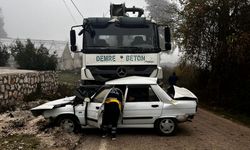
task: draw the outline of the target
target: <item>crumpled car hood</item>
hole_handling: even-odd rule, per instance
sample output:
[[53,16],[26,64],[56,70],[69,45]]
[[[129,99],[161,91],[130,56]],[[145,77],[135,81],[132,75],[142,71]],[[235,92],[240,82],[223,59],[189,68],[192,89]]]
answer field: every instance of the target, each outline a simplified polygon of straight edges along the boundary
[[53,109],[55,106],[60,105],[66,104],[69,103],[74,100],[75,96],[70,96],[72,97],[67,97],[60,99],[48,102],[43,104],[31,109],[31,111],[42,110],[46,110]]
[[173,98],[176,99],[197,99],[197,98],[192,92],[185,88],[181,87],[173,86],[174,88],[175,93]]

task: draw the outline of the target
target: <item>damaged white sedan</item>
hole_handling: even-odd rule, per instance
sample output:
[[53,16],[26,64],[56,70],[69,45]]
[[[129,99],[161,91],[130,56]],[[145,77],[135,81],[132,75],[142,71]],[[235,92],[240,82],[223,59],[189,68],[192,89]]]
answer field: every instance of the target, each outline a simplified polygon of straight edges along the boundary
[[82,91],[78,90],[79,92],[76,96],[68,97],[46,103],[31,109],[32,113],[35,115],[42,115],[59,125],[64,129],[68,131],[75,131],[85,126],[100,127],[102,121],[103,103],[112,87],[117,87],[121,89],[123,93],[123,107],[121,116],[118,124],[118,128],[156,128],[159,133],[165,135],[171,135],[175,133],[178,123],[187,121],[192,119],[197,111],[197,107],[198,99],[193,93],[186,89],[174,86],[165,92],[157,83],[157,78],[132,76],[113,80],[106,82],[104,86],[89,96],[82,94]]

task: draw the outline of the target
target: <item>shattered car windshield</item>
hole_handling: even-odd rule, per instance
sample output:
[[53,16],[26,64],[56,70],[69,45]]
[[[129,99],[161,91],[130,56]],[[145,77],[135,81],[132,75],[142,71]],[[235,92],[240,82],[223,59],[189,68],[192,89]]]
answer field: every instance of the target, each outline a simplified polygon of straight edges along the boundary
[[153,37],[154,39],[154,30],[152,26],[152,25],[145,27],[132,28],[128,28],[117,26],[113,24],[111,24],[107,25],[109,26],[97,28],[99,27],[92,27],[92,34],[88,32],[86,32],[86,43],[85,47],[88,48],[96,48],[94,47],[101,48],[110,48],[108,49],[117,48],[121,49],[124,48],[135,48],[135,49],[139,48],[148,49],[152,49],[156,47],[155,44]]

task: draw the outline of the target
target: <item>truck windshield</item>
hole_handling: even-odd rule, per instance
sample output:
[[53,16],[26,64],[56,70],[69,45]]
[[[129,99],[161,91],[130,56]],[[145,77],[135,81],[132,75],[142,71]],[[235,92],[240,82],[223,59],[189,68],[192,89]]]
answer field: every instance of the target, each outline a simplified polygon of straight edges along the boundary
[[92,30],[90,34],[90,32],[86,32],[86,39],[84,47],[87,51],[92,51],[90,50],[98,49],[98,51],[102,51],[106,49],[112,50],[113,51],[128,52],[128,50],[133,50],[134,52],[138,52],[138,51],[142,52],[146,51],[151,52],[156,51],[157,47],[156,37],[155,32],[153,25],[150,25],[142,27],[133,28],[129,27],[123,27],[117,26],[114,24],[110,24],[105,27],[91,27]]

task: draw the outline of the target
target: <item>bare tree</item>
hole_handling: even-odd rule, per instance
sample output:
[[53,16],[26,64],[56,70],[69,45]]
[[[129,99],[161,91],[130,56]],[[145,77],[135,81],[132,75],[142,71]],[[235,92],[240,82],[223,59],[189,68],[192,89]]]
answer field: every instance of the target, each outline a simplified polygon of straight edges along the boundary
[[[176,0],[171,0],[173,1],[167,0],[145,0],[148,5],[146,9],[149,11],[150,18],[157,22],[157,24],[170,27],[172,35],[172,41],[174,41],[174,43],[177,43],[178,41],[176,37],[177,37],[175,33],[178,28],[179,20],[180,22],[180,17],[179,12],[180,14],[180,9],[178,6],[178,1]],[[164,47],[164,40],[163,38],[160,38],[161,42],[160,41],[161,47]],[[161,37],[163,37],[164,32],[162,31],[164,30],[159,30],[160,34]],[[176,44],[172,44],[172,50],[174,50],[177,45]],[[168,53],[172,53],[175,51],[168,51]]]
[[0,7],[0,38],[6,38],[7,36],[7,34],[4,29],[4,19],[2,15],[2,11]]
[[148,3],[147,9],[149,12],[150,17],[154,20],[159,24],[167,26],[169,26],[173,29],[176,28],[176,24],[178,20],[178,15],[179,9],[177,5],[177,3],[168,1],[166,0],[146,0],[147,5]]

